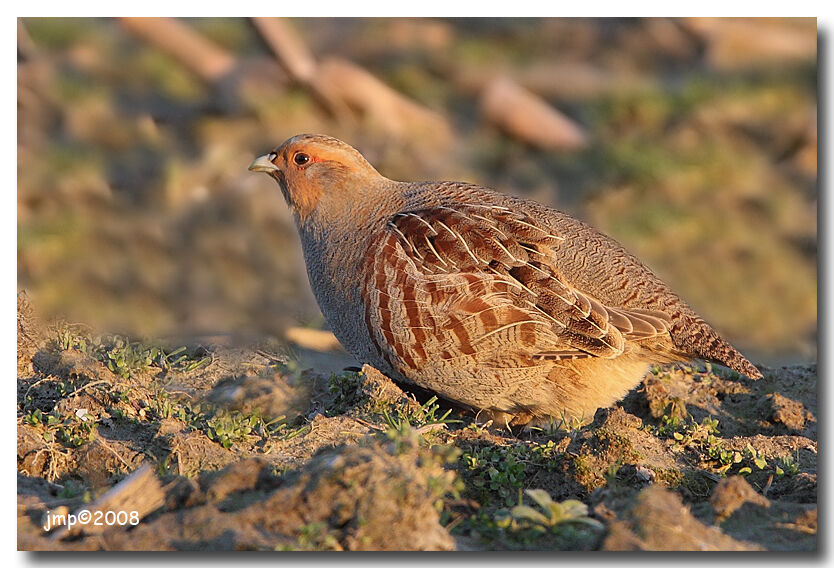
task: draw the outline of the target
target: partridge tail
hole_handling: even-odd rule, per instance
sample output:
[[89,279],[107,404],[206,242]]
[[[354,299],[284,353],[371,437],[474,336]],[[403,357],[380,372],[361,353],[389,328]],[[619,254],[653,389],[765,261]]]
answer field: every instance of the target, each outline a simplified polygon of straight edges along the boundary
[[712,360],[722,364],[752,379],[760,379],[764,376],[756,367],[737,350],[725,340],[701,318],[683,303],[679,308],[678,313],[673,316],[673,324],[671,332],[673,340],[677,347],[697,357]]
[[707,355],[707,357],[725,365],[731,369],[756,380],[764,377],[757,367],[756,367],[738,351],[726,342],[718,338],[718,341],[711,351],[712,354]]

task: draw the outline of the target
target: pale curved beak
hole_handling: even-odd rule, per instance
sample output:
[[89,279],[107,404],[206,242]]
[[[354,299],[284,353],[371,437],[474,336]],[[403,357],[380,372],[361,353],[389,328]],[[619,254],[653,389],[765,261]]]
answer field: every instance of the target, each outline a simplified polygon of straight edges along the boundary
[[257,158],[249,165],[248,170],[250,171],[263,172],[270,173],[278,170],[278,167],[273,164],[269,158],[271,156],[269,155],[264,155]]

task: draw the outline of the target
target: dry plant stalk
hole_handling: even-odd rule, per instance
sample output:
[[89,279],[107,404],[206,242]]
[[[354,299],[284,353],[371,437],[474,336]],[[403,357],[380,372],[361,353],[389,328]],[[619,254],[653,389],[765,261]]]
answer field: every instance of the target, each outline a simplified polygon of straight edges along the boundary
[[451,131],[447,121],[441,114],[426,108],[413,101],[386,85],[366,70],[347,60],[335,57],[331,57],[322,61],[318,68],[314,83],[318,90],[326,94],[329,98],[337,100],[354,111],[360,117],[368,123],[383,132],[398,139],[420,135],[429,136],[438,143],[451,141]]
[[481,110],[486,119],[515,138],[537,147],[558,150],[572,150],[584,147],[587,143],[587,136],[581,128],[568,118],[536,95],[528,91],[507,77],[497,77],[485,87],[481,99]]
[[137,36],[169,54],[205,81],[213,83],[218,81],[228,74],[235,66],[235,58],[226,51],[203,37],[198,33],[174,18],[155,18],[123,17],[119,19],[124,27]]
[[292,79],[302,84],[308,84],[315,74],[317,64],[313,55],[291,25],[288,25],[284,19],[271,17],[253,17],[252,22],[272,51],[282,66]]
[[431,135],[436,142],[447,142],[451,140],[451,129],[443,116],[422,106],[386,85],[367,70],[345,59],[334,57],[325,58],[319,63],[299,36],[287,22],[280,18],[253,18],[254,24],[282,66],[293,79],[308,89],[325,108],[342,123],[350,123],[356,118],[392,137],[400,140],[418,135]]

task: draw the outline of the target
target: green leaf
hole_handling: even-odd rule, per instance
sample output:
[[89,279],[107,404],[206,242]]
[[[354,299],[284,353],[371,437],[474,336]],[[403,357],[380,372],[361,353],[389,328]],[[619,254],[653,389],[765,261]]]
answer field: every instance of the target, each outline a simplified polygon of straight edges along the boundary
[[588,513],[588,509],[587,505],[577,500],[566,500],[561,503],[562,513],[564,517],[573,518],[582,517],[586,517]]
[[548,509],[553,502],[551,497],[545,490],[539,489],[528,489],[524,491],[529,497],[535,501],[538,505],[544,509]]
[[511,509],[512,516],[518,519],[525,519],[539,524],[546,525],[550,524],[549,520],[543,514],[529,506],[523,505],[517,505]]
[[187,347],[183,346],[182,346],[168,354],[168,358],[173,357],[171,356],[177,355],[185,351]]
[[510,516],[497,516],[495,520],[497,527],[505,529],[509,527],[511,523],[512,519]]

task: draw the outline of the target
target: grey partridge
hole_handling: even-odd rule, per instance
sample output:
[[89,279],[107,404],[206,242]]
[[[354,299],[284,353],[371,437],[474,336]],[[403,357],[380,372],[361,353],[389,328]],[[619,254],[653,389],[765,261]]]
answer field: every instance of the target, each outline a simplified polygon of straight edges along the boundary
[[250,165],[249,170],[265,172],[277,181],[297,224],[311,286],[329,326],[346,349],[360,361],[371,364],[396,380],[416,384],[456,403],[522,423],[546,420],[588,420],[598,408],[612,405],[640,383],[652,364],[700,358],[716,361],[752,378],[761,378],[760,371],[728,343],[642,263],[611,238],[560,211],[476,185],[458,182],[397,182],[382,176],[353,146],[324,135],[303,134],[291,138]]

